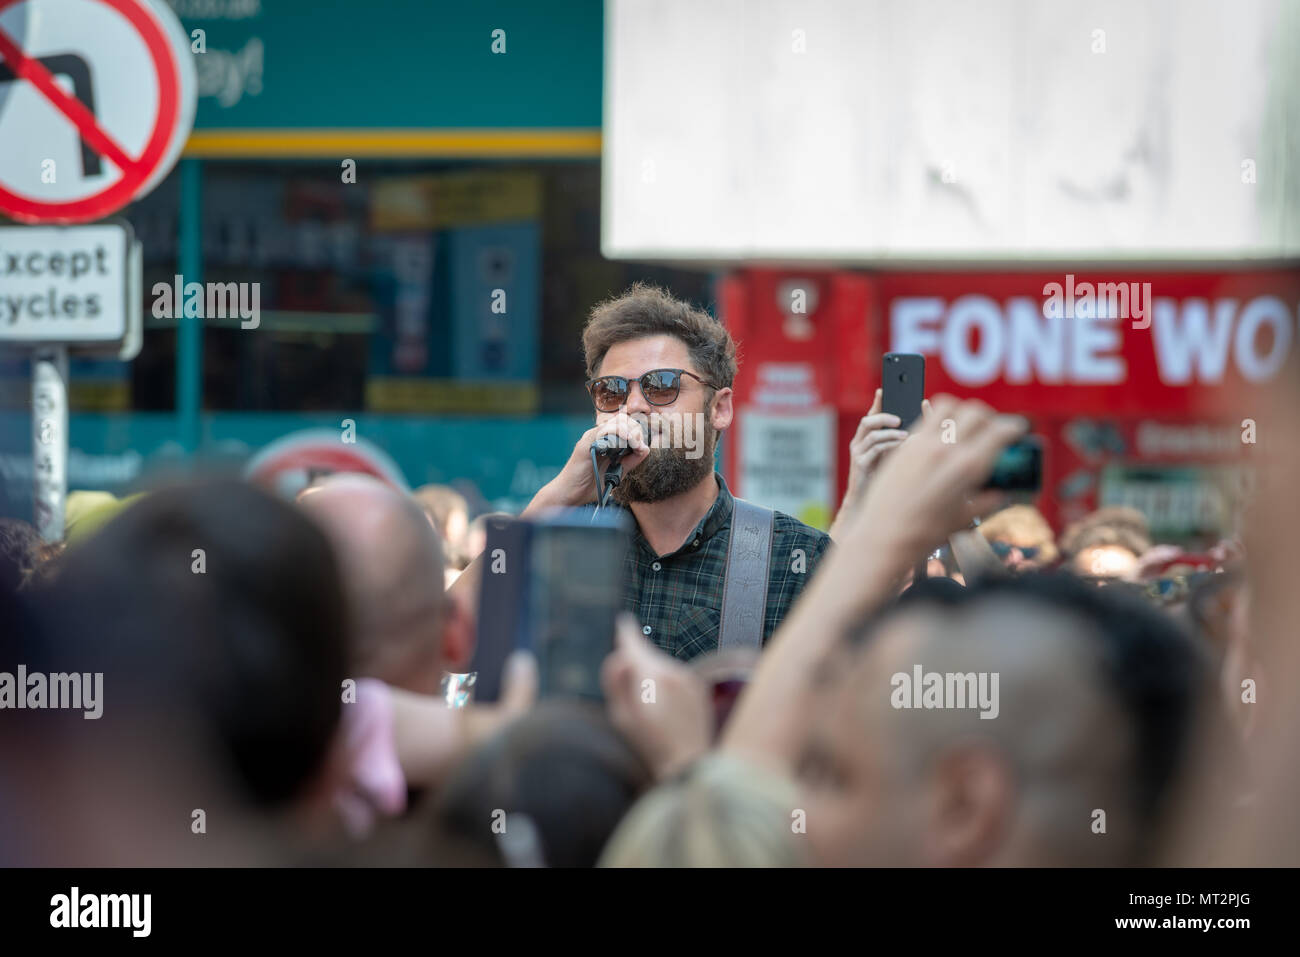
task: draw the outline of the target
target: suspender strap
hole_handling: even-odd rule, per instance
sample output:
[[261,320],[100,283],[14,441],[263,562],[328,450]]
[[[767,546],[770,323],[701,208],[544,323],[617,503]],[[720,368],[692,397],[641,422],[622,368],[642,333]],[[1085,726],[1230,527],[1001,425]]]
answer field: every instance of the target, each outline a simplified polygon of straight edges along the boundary
[[774,511],[735,497],[731,524],[722,601],[719,648],[746,647],[761,649],[764,625],[774,521]]

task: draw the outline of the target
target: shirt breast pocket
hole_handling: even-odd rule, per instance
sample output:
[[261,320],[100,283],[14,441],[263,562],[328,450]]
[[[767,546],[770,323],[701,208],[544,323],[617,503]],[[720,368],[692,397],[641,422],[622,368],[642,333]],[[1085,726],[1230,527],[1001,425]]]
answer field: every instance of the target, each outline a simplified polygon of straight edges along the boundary
[[716,649],[718,645],[720,626],[720,611],[709,607],[685,604],[681,606],[680,623],[676,629],[671,644],[672,654],[679,659],[688,661],[705,653]]

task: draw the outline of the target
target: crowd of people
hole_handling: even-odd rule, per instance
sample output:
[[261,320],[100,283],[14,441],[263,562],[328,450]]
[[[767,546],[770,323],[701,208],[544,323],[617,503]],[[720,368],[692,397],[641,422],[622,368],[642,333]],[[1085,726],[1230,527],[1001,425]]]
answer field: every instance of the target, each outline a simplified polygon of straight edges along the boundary
[[[717,436],[732,424],[736,345],[718,321],[658,290],[640,286],[594,310],[583,341],[596,422],[522,516],[596,502],[591,443],[614,435],[627,447],[615,500],[634,525],[621,613],[600,673],[602,701],[539,695],[538,660],[524,649],[506,660],[498,701],[448,704],[447,678],[468,672],[479,644],[484,525],[451,488],[404,492],[371,475],[321,476],[290,501],[243,481],[217,480],[160,488],[70,513],[68,541],[51,545],[16,518],[0,522],[0,675],[102,675],[98,710],[44,707],[29,685],[0,683],[0,863],[8,865],[182,865],[633,866],[1297,864],[1300,856],[1291,808],[1300,786],[1290,738],[1300,729],[1300,647],[1292,639],[1300,593],[1289,580],[1289,553],[1300,533],[1289,485],[1300,476],[1300,370],[1293,369],[1258,418],[1272,432],[1253,498],[1224,542],[1195,555],[1153,540],[1141,512],[1107,507],[1056,534],[1036,509],[983,488],[998,454],[1029,426],[978,401],[935,396],[909,431],[875,405],[852,440],[848,491],[829,534],[735,499],[713,467]],[[702,416],[703,455],[672,444],[654,412]],[[747,554],[763,556],[760,588],[729,588]]]

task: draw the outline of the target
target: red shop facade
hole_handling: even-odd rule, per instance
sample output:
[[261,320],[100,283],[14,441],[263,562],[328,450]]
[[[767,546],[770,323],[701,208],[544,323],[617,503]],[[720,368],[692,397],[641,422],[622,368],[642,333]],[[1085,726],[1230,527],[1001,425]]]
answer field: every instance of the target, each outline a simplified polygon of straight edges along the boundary
[[1100,267],[1073,273],[1050,271],[877,272],[746,269],[723,278],[718,304],[741,348],[741,363],[736,385],[737,420],[728,437],[725,470],[732,489],[825,528],[846,485],[848,444],[880,381],[882,356],[889,351],[924,354],[927,393],[979,398],[1002,411],[1024,414],[1045,441],[1044,486],[1035,503],[1057,528],[1105,503],[1142,507],[1157,534],[1170,540],[1212,537],[1224,524],[1225,492],[1248,476],[1258,441],[1252,426],[1261,389],[1279,374],[1300,333],[1300,270],[1140,272]]

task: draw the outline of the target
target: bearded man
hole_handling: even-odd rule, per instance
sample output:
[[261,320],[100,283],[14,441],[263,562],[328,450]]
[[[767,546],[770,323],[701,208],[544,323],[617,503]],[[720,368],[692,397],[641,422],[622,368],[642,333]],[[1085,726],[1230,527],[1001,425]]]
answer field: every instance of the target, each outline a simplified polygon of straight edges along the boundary
[[621,461],[625,475],[613,494],[614,501],[630,511],[636,526],[626,568],[626,604],[641,624],[643,634],[667,652],[684,661],[722,646],[759,646],[770,637],[808,581],[829,544],[829,536],[787,515],[735,499],[713,464],[719,436],[733,422],[733,383],[737,369],[735,342],[718,320],[659,289],[638,283],[623,295],[594,307],[583,336],[589,391],[595,406],[596,425],[582,435],[560,474],[540,490],[523,514],[527,516],[550,506],[580,506],[596,499],[596,480],[590,455],[593,441],[613,434],[627,450]]

